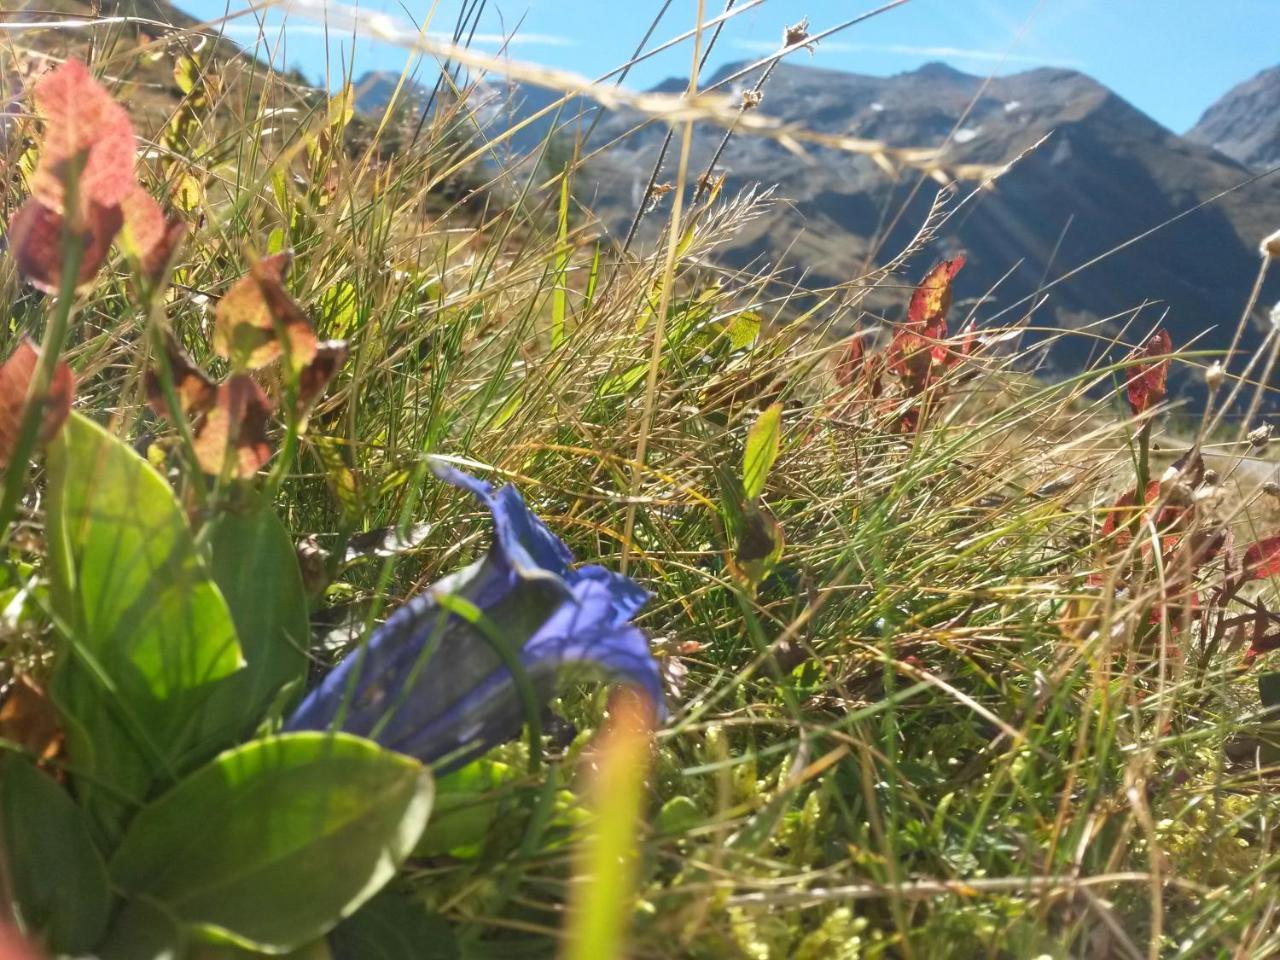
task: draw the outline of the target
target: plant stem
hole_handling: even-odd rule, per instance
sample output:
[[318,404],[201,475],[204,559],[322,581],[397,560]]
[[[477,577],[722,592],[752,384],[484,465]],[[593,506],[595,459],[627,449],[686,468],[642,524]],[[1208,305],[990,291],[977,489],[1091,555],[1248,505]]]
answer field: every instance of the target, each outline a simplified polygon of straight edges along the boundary
[[[36,369],[27,390],[19,433],[12,456],[5,473],[3,495],[0,501],[0,542],[6,541],[26,479],[28,465],[34,451],[42,415],[56,366],[64,345],[74,304],[76,287],[84,251],[84,240],[78,229],[79,217],[69,213],[64,217],[62,234],[63,252],[59,291],[55,309],[46,328]],[[70,212],[78,209],[78,171],[72,171],[68,179],[65,196],[65,209]]]

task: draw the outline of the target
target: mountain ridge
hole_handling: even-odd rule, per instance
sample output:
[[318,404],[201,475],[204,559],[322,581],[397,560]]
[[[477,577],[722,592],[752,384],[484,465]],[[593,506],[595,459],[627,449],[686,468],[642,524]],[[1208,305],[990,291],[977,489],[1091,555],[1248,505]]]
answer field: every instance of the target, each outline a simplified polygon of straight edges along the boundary
[[1262,71],[1232,88],[1210,106],[1186,135],[1189,139],[1208,144],[1255,170],[1280,165],[1280,65]]

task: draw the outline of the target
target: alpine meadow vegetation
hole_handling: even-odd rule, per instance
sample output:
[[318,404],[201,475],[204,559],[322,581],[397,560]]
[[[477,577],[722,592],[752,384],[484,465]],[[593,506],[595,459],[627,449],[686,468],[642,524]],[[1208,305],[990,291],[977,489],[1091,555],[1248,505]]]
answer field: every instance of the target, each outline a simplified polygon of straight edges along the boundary
[[[1049,382],[1027,372],[1075,331],[1032,331],[1034,304],[997,326],[947,241],[949,221],[1003,172],[948,166],[946,155],[771,126],[752,111],[768,84],[734,104],[697,92],[682,93],[647,96],[450,46],[431,105],[359,114],[349,75],[319,91],[218,39],[216,25],[164,27],[141,15],[105,18],[100,29],[0,34],[3,362],[0,368],[0,960],[47,958],[644,958],[850,960],[865,958],[1263,958],[1280,956],[1280,488],[1240,468],[1245,456],[1269,457],[1280,324],[1252,356],[1209,355],[1135,319],[1083,369]],[[834,287],[806,291],[774,266],[730,269],[715,258],[721,241],[779,200],[763,191],[732,195],[719,171],[689,164],[692,124],[868,154],[938,197],[912,244]],[[630,104],[670,130],[671,186],[654,177],[625,242],[591,214],[583,143],[567,123],[528,155],[513,155],[468,105],[486,77],[505,74],[575,97]],[[1202,393],[1190,402],[1169,389],[1172,367],[1193,368]],[[797,23],[765,66],[816,41]],[[1246,325],[1280,243],[1266,240]]]

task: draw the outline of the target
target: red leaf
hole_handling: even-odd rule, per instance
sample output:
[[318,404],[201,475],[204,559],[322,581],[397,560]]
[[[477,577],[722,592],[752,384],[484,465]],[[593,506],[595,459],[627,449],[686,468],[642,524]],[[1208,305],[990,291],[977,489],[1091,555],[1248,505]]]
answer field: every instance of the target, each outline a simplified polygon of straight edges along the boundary
[[[0,465],[7,465],[18,443],[27,394],[39,360],[39,351],[31,341],[24,338],[9,358],[0,367]],[[39,433],[42,442],[47,442],[57,433],[69,414],[74,393],[74,377],[65,361],[59,361],[55,368],[44,407]]]
[[255,381],[246,374],[236,374],[218,387],[215,406],[208,413],[193,437],[196,458],[203,470],[212,475],[221,475],[227,456],[231,457],[231,476],[243,479],[251,478],[264,466],[271,456],[271,449],[266,436],[266,428],[271,408],[271,402]]
[[935,366],[944,367],[948,353],[945,346],[932,343],[926,337],[908,330],[901,330],[893,337],[886,354],[886,362],[888,370],[902,378],[909,392],[914,395],[924,392],[935,379]]
[[937,339],[946,337],[946,315],[952,303],[952,280],[966,262],[962,255],[952,259],[942,261],[933,267],[913,292],[908,311],[907,324],[908,328]]
[[[1137,361],[1133,366],[1126,387],[1128,401],[1134,414],[1141,415],[1164,400],[1167,394],[1167,380],[1170,361],[1167,356],[1172,350],[1172,341],[1168,332],[1161,328],[1141,347],[1130,353],[1129,360]],[[1153,359],[1164,356],[1161,360]]]
[[1258,580],[1280,575],[1280,535],[1253,543],[1246,549],[1243,560],[1244,575],[1246,580]]
[[[61,213],[33,196],[12,217],[9,227],[9,244],[19,270],[33,286],[46,293],[55,294],[60,291],[64,252],[63,245],[64,219]],[[104,206],[94,203],[87,207],[80,238],[83,250],[77,273],[76,288],[80,289],[90,282],[106,260],[111,243],[123,224],[119,206]]]
[[69,60],[40,80],[34,91],[37,110],[45,122],[39,162],[32,184],[33,194],[58,213],[64,213],[64,182],[71,163],[84,159],[76,189],[83,209],[94,203],[107,207],[118,205],[134,187],[135,137],[127,113],[93,77],[81,62]]

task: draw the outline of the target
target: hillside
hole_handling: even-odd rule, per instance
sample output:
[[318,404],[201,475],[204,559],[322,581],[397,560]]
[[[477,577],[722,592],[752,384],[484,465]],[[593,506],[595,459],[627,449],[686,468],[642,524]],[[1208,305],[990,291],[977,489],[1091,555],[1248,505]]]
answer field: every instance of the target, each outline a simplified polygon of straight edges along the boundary
[[[1144,330],[1164,315],[1177,343],[1195,342],[1201,350],[1227,347],[1257,270],[1257,241],[1274,229],[1280,210],[1280,180],[1269,178],[1245,185],[1254,171],[1210,145],[1170,132],[1094,79],[1074,71],[1044,68],[989,80],[936,63],[896,76],[880,78],[782,63],[767,81],[761,111],[811,129],[878,139],[903,148],[949,144],[950,157],[960,163],[1004,164],[1047,136],[1046,142],[942,228],[938,254],[964,250],[968,258],[963,287],[971,297],[990,291],[978,317],[1012,323],[1046,292],[1048,298],[1031,319],[1033,326],[1076,327],[1108,317],[1096,332],[1115,335],[1145,305],[1135,323]],[[726,193],[775,185],[779,202],[718,249],[724,265],[744,268],[782,262],[796,282],[812,290],[858,277],[904,249],[925,219],[937,188],[909,172],[895,182],[869,159],[817,148],[801,159],[770,140],[737,135],[725,151],[716,170],[727,175]],[[579,179],[575,192],[616,236],[624,234],[641,200],[666,130],[624,109],[597,118],[595,107],[573,104],[561,111],[559,138],[570,141],[593,126],[590,148],[613,144]],[[528,117],[554,99],[543,90],[494,86],[482,89],[480,114],[494,133]],[[1092,338],[1072,338],[1046,359],[1051,369],[1074,370],[1095,353]],[[699,128],[694,137],[691,180],[705,169],[722,137],[720,129]],[[380,109],[398,77],[370,74],[359,82],[364,107]],[[512,150],[532,151],[552,130],[550,115],[521,130],[511,141]],[[712,87],[744,68],[732,63],[707,80]],[[1259,343],[1264,317],[1259,309],[1246,349]],[[738,97],[756,78],[736,79],[728,92]],[[671,80],[655,89],[677,91],[684,81]],[[410,89],[406,100],[422,102],[426,92]],[[1276,299],[1280,286],[1264,291],[1263,304]],[[1149,229],[1151,236],[1109,255]],[[670,161],[659,182],[674,180]],[[1067,279],[1059,279],[1100,257],[1099,261]]]
[[1263,169],[1280,164],[1280,65],[1264,71],[1234,87],[1210,107],[1187,135],[1189,139],[1210,145],[1248,166]]
[[[1046,135],[1049,141],[943,227],[939,253],[964,249],[969,259],[962,288],[972,297],[993,289],[978,316],[1010,322],[1020,317],[1048,280],[1048,301],[1032,323],[1071,327],[1150,304],[1137,323],[1150,327],[1165,309],[1175,341],[1225,348],[1256,273],[1258,239],[1272,229],[1280,209],[1280,180],[1261,181],[1190,214],[1060,284],[1057,278],[1249,178],[1250,171],[1211,149],[1171,133],[1093,79],[1067,70],[1039,69],[989,81],[937,64],[885,79],[785,64],[769,79],[760,110],[819,130],[880,139],[899,146],[936,146],[951,138],[951,156],[965,163],[1004,164]],[[894,183],[871,160],[818,149],[802,160],[767,140],[737,136],[724,153],[719,169],[728,175],[728,190],[775,184],[784,202],[737,234],[722,255],[731,266],[781,260],[810,288],[838,283],[860,275],[869,263],[883,263],[904,247],[924,220],[935,191],[930,183],[917,190],[914,174]],[[654,161],[664,132],[653,125],[623,139],[595,170],[596,183],[582,193],[596,197],[596,208],[615,229],[626,225]],[[692,168],[700,174],[720,139],[719,130],[701,130],[695,137]],[[620,112],[599,124],[593,143],[622,136],[637,119]],[[1074,369],[1089,351],[1083,339],[1057,350],[1051,363]],[[739,70],[736,64],[721,71],[710,83]],[[1105,327],[1115,332],[1124,318]]]

